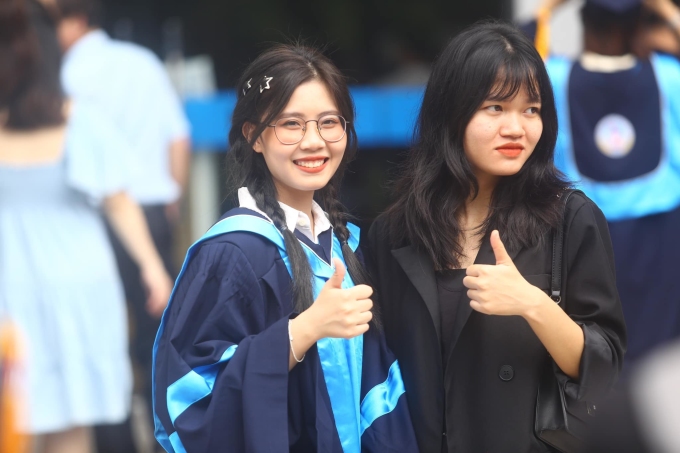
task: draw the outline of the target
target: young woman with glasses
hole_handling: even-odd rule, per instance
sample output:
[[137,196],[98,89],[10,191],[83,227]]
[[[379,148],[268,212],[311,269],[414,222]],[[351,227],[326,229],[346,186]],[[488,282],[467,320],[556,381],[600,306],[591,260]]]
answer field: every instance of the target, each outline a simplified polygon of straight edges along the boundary
[[385,346],[377,314],[372,313],[371,293],[358,251],[359,231],[348,219],[338,200],[338,189],[345,166],[355,153],[354,108],[344,77],[330,61],[315,50],[299,46],[278,46],[262,54],[248,66],[241,79],[229,137],[228,169],[240,206],[230,211],[190,249],[159,331],[154,350],[154,373],[156,437],[168,452],[246,451],[259,452],[416,452],[415,440],[405,401],[399,365]]
[[[396,200],[386,213],[377,219],[369,234],[370,254],[388,344],[399,360],[420,451],[433,452],[552,452],[534,433],[537,389],[542,375],[554,365],[569,395],[590,402],[613,384],[621,368],[625,346],[625,326],[616,287],[612,248],[605,218],[595,204],[578,192],[569,197],[564,217],[561,197],[569,185],[552,164],[558,122],[551,87],[543,62],[530,41],[510,25],[487,23],[474,26],[452,39],[435,64],[425,92],[418,123],[417,138],[395,187]],[[549,295],[552,267],[562,265],[562,301],[557,305]],[[564,228],[563,262],[552,263],[552,236],[557,228]]]

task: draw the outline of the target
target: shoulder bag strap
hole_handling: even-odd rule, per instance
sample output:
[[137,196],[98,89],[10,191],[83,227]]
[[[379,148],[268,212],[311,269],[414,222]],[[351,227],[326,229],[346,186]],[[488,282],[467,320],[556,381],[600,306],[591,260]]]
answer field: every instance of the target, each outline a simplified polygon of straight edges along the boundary
[[581,192],[580,190],[572,189],[567,189],[560,195],[562,218],[559,227],[555,229],[553,237],[552,260],[551,287],[551,299],[560,305],[562,299],[561,295],[562,281],[562,259],[564,239],[565,219],[566,208],[569,197],[576,192]]

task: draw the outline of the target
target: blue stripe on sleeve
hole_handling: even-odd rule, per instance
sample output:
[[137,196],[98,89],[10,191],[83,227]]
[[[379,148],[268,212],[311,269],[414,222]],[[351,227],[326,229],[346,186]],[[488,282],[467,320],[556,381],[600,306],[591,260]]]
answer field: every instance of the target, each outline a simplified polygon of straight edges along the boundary
[[167,390],[167,408],[173,425],[177,417],[182,413],[190,406],[211,393],[217,375],[218,365],[231,359],[235,352],[237,345],[231,345],[223,354],[219,361],[213,364],[196,368],[170,385]]
[[174,453],[187,453],[181,441],[177,432],[173,432],[169,437],[169,440],[174,450]]
[[375,420],[384,415],[389,413],[395,409],[398,403],[400,396],[405,393],[404,383],[403,382],[398,361],[395,361],[390,367],[386,381],[377,385],[368,392],[361,404],[361,435],[366,431]]

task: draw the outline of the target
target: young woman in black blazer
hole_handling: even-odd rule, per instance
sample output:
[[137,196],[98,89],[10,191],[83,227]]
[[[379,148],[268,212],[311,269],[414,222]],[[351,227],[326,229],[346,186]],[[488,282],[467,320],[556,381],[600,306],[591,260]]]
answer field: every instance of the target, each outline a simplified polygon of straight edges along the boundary
[[[579,192],[570,197],[563,217],[560,196],[570,186],[552,164],[558,126],[551,85],[542,60],[529,41],[513,27],[493,22],[473,26],[452,40],[433,67],[420,112],[415,144],[395,185],[396,200],[389,210],[377,219],[370,232],[369,262],[372,266],[388,343],[399,359],[420,452],[542,452],[553,451],[533,434],[538,381],[553,360],[568,381],[567,392],[580,399],[594,401],[617,380],[625,349],[625,326],[615,283],[615,268],[606,220],[597,206]],[[564,226],[563,301],[559,306],[549,296],[553,230]]]

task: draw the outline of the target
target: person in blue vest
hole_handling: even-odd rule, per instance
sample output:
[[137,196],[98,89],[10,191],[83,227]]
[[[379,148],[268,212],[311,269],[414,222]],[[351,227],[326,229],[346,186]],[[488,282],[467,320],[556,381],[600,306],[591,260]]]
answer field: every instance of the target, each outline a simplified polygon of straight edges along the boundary
[[344,77],[330,61],[316,50],[296,45],[281,45],[264,52],[247,67],[238,85],[238,99],[233,113],[228,168],[233,186],[238,188],[239,207],[229,211],[189,251],[160,326],[154,349],[154,400],[156,437],[167,452],[247,451],[252,452],[417,452],[399,365],[386,346],[377,314],[372,311],[372,290],[362,266],[358,228],[348,222],[337,193],[344,168],[356,150],[353,105]]
[[[552,56],[545,61],[553,84],[560,128],[555,153],[555,165],[580,187],[602,210],[608,220],[616,262],[618,288],[628,329],[627,367],[656,346],[680,335],[680,277],[677,264],[680,245],[675,236],[680,229],[680,63],[676,56],[653,52],[647,57],[633,55],[642,7],[665,19],[680,41],[680,9],[669,0],[587,0],[581,11],[584,33],[584,50],[576,60]],[[564,1],[546,1],[544,7],[551,8]]]

